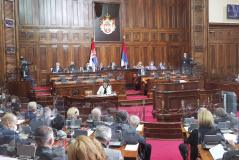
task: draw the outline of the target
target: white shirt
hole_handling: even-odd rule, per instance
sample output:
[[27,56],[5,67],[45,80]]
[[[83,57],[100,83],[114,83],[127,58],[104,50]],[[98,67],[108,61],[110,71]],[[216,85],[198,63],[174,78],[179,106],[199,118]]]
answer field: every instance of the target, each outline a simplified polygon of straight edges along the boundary
[[[103,95],[104,94],[104,90],[105,90],[103,86],[100,86],[99,91],[98,89],[97,95]],[[107,94],[106,92],[107,95],[112,94],[112,89],[111,85],[108,85],[107,89],[106,87]]]

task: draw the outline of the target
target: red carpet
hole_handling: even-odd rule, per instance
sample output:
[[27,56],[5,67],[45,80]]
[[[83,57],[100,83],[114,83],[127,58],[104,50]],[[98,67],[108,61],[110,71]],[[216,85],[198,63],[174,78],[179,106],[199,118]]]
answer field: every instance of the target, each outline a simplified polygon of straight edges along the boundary
[[39,92],[35,94],[39,95],[51,95],[51,93],[49,92]]
[[125,94],[140,94],[141,92],[139,89],[138,91],[132,90],[129,90],[125,91]]
[[151,158],[151,160],[180,160],[184,159],[182,158],[180,153],[178,149],[179,144],[183,143],[183,141],[181,140],[176,141],[152,140],[146,140],[146,142],[152,145]]
[[147,99],[147,96],[144,96],[139,95],[135,96],[127,96],[127,100],[131,100],[140,99]]
[[35,87],[33,88],[37,91],[38,90],[50,90],[52,88],[50,87]]
[[[126,110],[128,113],[130,118],[131,115],[136,115],[141,119],[139,120],[143,121],[143,106],[136,106],[132,107],[120,107],[117,109],[122,110]],[[151,111],[152,113],[153,107],[152,105],[148,105],[150,106],[145,106],[145,121],[148,122],[156,122],[158,121],[154,118],[153,117]]]

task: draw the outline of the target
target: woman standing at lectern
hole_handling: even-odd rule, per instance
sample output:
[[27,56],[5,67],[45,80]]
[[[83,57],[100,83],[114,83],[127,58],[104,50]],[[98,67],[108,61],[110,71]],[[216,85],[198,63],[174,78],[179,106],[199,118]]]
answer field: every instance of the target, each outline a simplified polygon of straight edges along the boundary
[[104,81],[103,85],[101,86],[100,87],[97,93],[97,95],[108,95],[112,94],[112,89],[111,85],[108,84],[108,81]]

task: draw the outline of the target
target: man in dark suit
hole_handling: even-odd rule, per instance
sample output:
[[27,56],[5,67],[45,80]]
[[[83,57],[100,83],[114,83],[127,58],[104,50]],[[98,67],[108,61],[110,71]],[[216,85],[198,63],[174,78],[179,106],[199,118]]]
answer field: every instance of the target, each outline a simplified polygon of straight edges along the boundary
[[127,62],[124,62],[124,65],[120,68],[123,69],[130,69],[130,65],[127,64]]
[[107,69],[113,70],[117,70],[117,65],[116,67],[115,62],[112,62],[109,68]]
[[182,73],[186,73],[189,68],[190,62],[191,60],[188,56],[187,58],[187,53],[184,53],[184,56],[182,60]]
[[141,70],[140,68],[137,72],[137,76],[139,76],[146,75],[146,69],[145,71],[144,66],[141,66]]
[[87,62],[85,67],[83,67],[84,72],[92,72],[93,70],[89,63],[88,64]]
[[67,159],[64,148],[61,146],[57,147],[53,147],[54,140],[54,136],[52,128],[48,126],[41,126],[36,130],[35,135],[35,140],[38,146],[36,150],[36,156],[39,156],[39,159],[42,160],[62,159],[65,160]]
[[60,67],[60,63],[58,61],[56,64],[56,68],[55,66],[52,71],[54,73],[62,73],[63,71],[64,70]]
[[68,68],[68,73],[73,73],[78,72],[78,68],[74,65],[74,62],[70,62],[70,66]]

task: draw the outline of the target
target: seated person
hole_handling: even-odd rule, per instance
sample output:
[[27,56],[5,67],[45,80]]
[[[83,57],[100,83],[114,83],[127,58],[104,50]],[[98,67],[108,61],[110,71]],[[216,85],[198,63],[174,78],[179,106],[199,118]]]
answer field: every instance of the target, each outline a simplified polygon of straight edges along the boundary
[[[14,114],[10,113],[8,113],[4,115],[1,120],[0,130],[1,136],[1,147],[0,154],[3,155],[8,155],[7,151],[8,145],[12,144],[13,145],[15,146],[16,143],[23,144],[27,144],[34,143],[33,140],[29,139],[26,138],[28,137],[19,137],[18,133],[16,132],[17,128],[16,122],[17,124],[17,118]],[[15,151],[15,148],[14,150],[10,150],[10,152]],[[4,151],[5,149],[5,153]]]
[[74,125],[75,120],[74,122],[74,120],[78,118],[79,114],[79,110],[75,107],[72,107],[68,109],[67,114],[67,118],[66,125]]
[[85,136],[81,135],[83,136],[78,136],[69,147],[67,155],[68,156],[68,160],[107,160],[107,158],[105,153],[99,141],[94,138],[91,138],[87,136]]
[[50,118],[51,118],[51,109],[48,107],[44,107],[43,109],[43,113],[42,113],[38,116],[37,117],[32,119],[29,123],[30,128],[31,126],[31,131],[34,132],[35,132],[38,127],[44,125],[51,126],[51,122],[52,122]]
[[144,67],[145,66],[141,66],[141,67],[137,72],[137,76],[139,76],[146,75],[146,71]]
[[52,124],[52,128],[56,129],[57,131],[57,137],[62,138],[67,138],[67,134],[62,130],[65,126],[65,119],[59,114],[53,119]]
[[128,64],[126,63],[128,62],[124,62],[124,65],[120,68],[123,69],[130,69],[130,65]]
[[100,87],[97,93],[97,95],[108,95],[112,94],[112,89],[111,85],[108,84],[108,81],[104,81],[103,85],[101,86]]
[[3,102],[2,108],[1,109],[6,113],[7,112],[8,113],[12,113],[11,105],[12,101],[11,97],[9,96],[5,98]]
[[160,70],[165,69],[166,69],[165,64],[164,65],[161,61],[159,64],[159,69],[162,69]]
[[104,70],[103,62],[102,64],[101,62],[98,68],[98,70]]
[[23,115],[27,121],[28,118],[30,121],[34,118],[36,118],[35,112],[37,111],[37,103],[33,101],[31,102],[29,102],[28,105],[28,111],[25,111],[23,114]]
[[36,130],[35,135],[35,140],[37,145],[36,154],[39,158],[39,160],[46,160],[61,159],[65,160],[67,159],[64,148],[62,147],[53,147],[54,141],[54,134],[52,128],[48,126],[41,126]]
[[97,126],[94,126],[94,121],[100,121],[102,116],[101,114],[101,110],[99,108],[95,108],[91,111],[91,115],[93,119],[93,122],[92,123],[88,123],[85,127],[91,128],[95,128]]
[[231,117],[228,117],[226,111],[222,108],[216,108],[215,111],[216,118],[214,119],[214,123],[217,124],[220,122],[227,122],[227,121],[231,122],[232,121]]
[[156,70],[156,67],[154,66],[154,62],[153,61],[149,62],[149,64],[148,69],[151,70]]
[[142,63],[143,62],[138,62],[137,67],[136,65],[135,69],[141,69]]
[[182,73],[185,74],[189,72],[189,68],[191,59],[188,57],[187,58],[187,53],[184,53],[184,56],[182,60]]
[[98,126],[97,126],[95,131],[94,136],[98,141],[100,141],[103,148],[105,152],[107,157],[108,157],[108,160],[122,160],[124,159],[121,154],[121,151],[110,149],[109,150],[109,145],[111,138],[111,129],[109,127],[102,125]]
[[219,131],[216,130],[213,126],[214,124],[213,117],[210,111],[206,110],[202,111],[198,114],[198,123],[199,127],[198,129],[194,129],[188,138],[186,139],[185,144],[183,143],[179,145],[179,149],[182,156],[184,160],[186,160],[188,156],[188,152],[186,144],[189,144],[190,144],[191,150],[190,158],[193,160],[196,160],[198,156],[198,150],[197,145],[202,143],[203,140],[205,135],[216,135]]
[[117,66],[116,66],[115,62],[112,62],[109,67],[108,69],[113,70],[117,70]]
[[86,63],[86,65],[87,66],[83,67],[84,72],[92,72],[93,70],[91,65],[90,67],[90,63]]
[[110,126],[111,130],[112,128],[112,133],[116,131],[117,130],[121,129],[124,139],[125,142],[134,141],[138,142],[139,143],[145,144],[146,142],[143,136],[140,135],[136,130],[136,128],[129,125],[127,125],[128,119],[128,114],[125,110],[121,110],[116,112],[116,122],[111,125]]
[[19,118],[22,118],[22,116],[20,112],[20,104],[18,103],[13,103],[12,101],[11,105],[12,113]]
[[60,63],[58,61],[56,64],[56,67],[53,68],[52,73],[62,73],[63,71],[64,70],[60,67]]
[[70,66],[68,67],[68,71],[66,72],[70,73],[73,73],[78,72],[78,68],[74,65],[74,62],[70,62]]
[[138,116],[134,115],[133,114],[130,118],[130,126],[137,128],[140,123],[140,120]]

